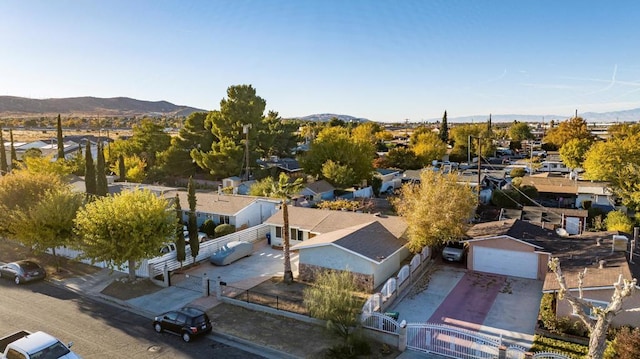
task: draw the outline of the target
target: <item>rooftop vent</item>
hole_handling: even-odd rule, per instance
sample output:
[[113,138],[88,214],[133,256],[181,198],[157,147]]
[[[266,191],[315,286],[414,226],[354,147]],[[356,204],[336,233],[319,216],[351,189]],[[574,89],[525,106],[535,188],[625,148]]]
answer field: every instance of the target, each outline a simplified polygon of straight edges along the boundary
[[605,260],[601,260],[598,262],[599,266],[599,267],[597,268],[602,269],[606,266],[606,262]]

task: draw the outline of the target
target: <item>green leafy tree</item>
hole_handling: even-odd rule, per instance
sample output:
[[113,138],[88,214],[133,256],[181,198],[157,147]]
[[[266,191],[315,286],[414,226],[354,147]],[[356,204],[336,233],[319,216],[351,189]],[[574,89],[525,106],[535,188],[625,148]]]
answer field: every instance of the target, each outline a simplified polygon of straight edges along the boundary
[[303,300],[311,315],[313,317],[327,321],[327,328],[332,330],[346,341],[358,326],[359,322],[358,318],[359,311],[363,304],[363,300],[357,296],[358,289],[354,274],[347,270],[329,271],[319,272],[316,276],[313,286],[306,288],[303,293]]
[[[146,164],[143,159],[142,159],[136,155],[132,155],[130,156],[123,156],[121,163],[119,159],[117,166],[112,164],[111,170],[119,177],[132,182],[137,183],[141,183],[145,180],[146,176],[145,167],[146,169]],[[124,172],[122,169],[122,165],[124,165]]]
[[327,160],[323,165],[322,170],[322,176],[333,185],[339,188],[346,188],[351,186],[358,182],[355,172],[353,169],[346,165],[342,165],[331,160]]
[[438,135],[441,141],[446,144],[449,140],[449,133],[447,119],[447,111],[445,110],[440,126]]
[[[473,157],[478,154],[478,144],[480,143],[483,156],[492,156],[495,150],[495,145],[493,145],[492,135],[487,130],[487,126],[480,124],[464,124],[451,128],[450,135],[454,142],[454,147],[452,152],[459,155],[463,155],[465,159],[470,152],[472,158]],[[471,141],[468,140],[471,135]],[[480,142],[477,138],[481,138]],[[469,141],[471,146],[469,149]]]
[[592,140],[592,136],[586,121],[580,117],[574,117],[562,122],[556,127],[550,129],[545,136],[543,140],[545,142],[553,145],[557,148],[561,148],[565,143],[572,139],[583,139]]
[[328,127],[321,131],[311,145],[309,150],[301,156],[300,162],[305,172],[313,176],[321,177],[326,161],[332,161],[341,166],[345,166],[353,170],[354,174],[355,185],[363,180],[370,180],[373,170],[373,161],[375,154],[375,148],[370,142],[352,138],[348,129],[341,127]]
[[301,189],[303,184],[301,178],[297,178],[295,181],[291,182],[289,177],[285,173],[280,173],[279,177],[277,182],[273,181],[272,186],[267,196],[270,197],[282,199],[282,212],[284,225],[283,232],[284,271],[284,280],[287,284],[293,282],[293,273],[291,268],[290,251],[290,232],[289,227],[288,202],[294,194],[297,194]]
[[527,123],[515,121],[509,128],[508,131],[509,138],[513,141],[522,142],[520,141],[528,140],[533,138],[533,134],[531,133],[531,129]]
[[[250,85],[238,85],[227,88],[227,98],[220,101],[220,110],[210,112],[206,120],[206,126],[210,126],[214,139],[210,150],[200,149],[194,149],[190,152],[192,157],[200,167],[208,171],[216,178],[222,178],[232,175],[239,175],[245,162],[244,158],[247,136],[250,158],[249,163],[255,163],[258,145],[258,135],[263,128],[262,121],[267,101],[256,95],[255,89]],[[248,133],[243,132],[243,128],[248,128]]]
[[230,224],[221,224],[217,226],[216,226],[214,230],[214,237],[217,238],[225,236],[235,232],[235,226],[234,226]]
[[3,136],[3,130],[1,126],[0,129],[0,176],[5,175],[8,173],[8,167],[6,153]]
[[104,149],[101,143],[99,143],[97,149],[96,177],[96,195],[101,196],[106,196],[108,193],[108,186],[106,174],[105,162]]
[[598,359],[603,358],[605,350],[607,346],[607,333],[613,319],[619,314],[630,311],[636,311],[639,309],[623,309],[623,302],[633,295],[636,289],[636,279],[631,280],[623,279],[621,275],[617,282],[613,284],[614,291],[609,302],[605,308],[599,307],[590,301],[583,299],[583,284],[587,271],[579,272],[577,277],[578,288],[577,295],[567,286],[565,276],[561,269],[559,258],[552,258],[549,262],[549,267],[554,274],[560,287],[558,294],[558,300],[566,299],[572,307],[573,311],[589,331],[589,350],[587,356],[590,359]]
[[180,204],[180,200],[178,194],[176,194],[175,199],[175,207],[177,220],[176,227],[176,248],[177,260],[180,262],[182,268],[182,263],[186,258],[185,237],[183,228],[182,209]]
[[412,150],[405,147],[397,147],[390,150],[384,158],[385,165],[378,168],[397,168],[403,170],[414,170],[422,168],[422,163],[420,159]]
[[62,128],[62,124],[60,114],[58,114],[57,119],[57,160],[62,162],[65,158],[64,151],[64,146]]
[[149,166],[155,166],[157,154],[163,152],[169,148],[171,140],[171,136],[164,132],[164,128],[162,125],[155,123],[150,119],[143,119],[139,125],[134,125],[132,129],[132,136],[129,141],[133,142],[135,148],[139,149],[140,152],[136,154],[144,159]]
[[253,183],[249,189],[249,195],[254,196],[265,197],[269,196],[273,187],[275,183],[274,179],[271,177],[266,177]]
[[434,160],[441,160],[446,153],[447,149],[446,143],[442,142],[438,136],[438,135],[433,132],[426,132],[418,135],[414,144],[411,148],[423,165],[429,165]]
[[97,185],[96,168],[94,164],[92,155],[91,150],[91,145],[90,141],[86,141],[85,160],[85,183],[86,191],[87,195],[93,195],[97,194]]
[[633,229],[633,220],[621,211],[617,210],[616,211],[612,211],[607,214],[605,221],[607,231],[620,231],[626,233],[632,233]]
[[59,176],[49,173],[34,173],[24,170],[16,170],[0,178],[0,213],[6,214],[0,217],[0,233],[5,234],[10,234],[11,222],[12,222],[10,214],[20,212],[29,212],[30,208],[44,198],[46,193],[63,187],[63,181]]
[[71,172],[71,168],[67,161],[53,161],[53,154],[46,157],[32,155],[27,156],[23,156],[23,162],[19,164],[17,168],[32,173],[54,174],[60,177],[68,176]]
[[[22,244],[39,252],[44,252],[49,248],[56,257],[56,247],[64,246],[72,243],[73,231],[73,224],[77,211],[81,208],[83,201],[83,196],[79,193],[72,192],[67,185],[62,187],[47,191],[41,199],[32,207],[14,211],[11,216],[11,231]],[[56,260],[56,265],[60,264]]]
[[585,159],[585,156],[592,143],[591,139],[577,139],[575,138],[568,141],[560,148],[559,153],[561,159],[566,166],[573,169],[581,167]]
[[135,190],[118,193],[112,196],[100,197],[78,211],[75,221],[75,233],[79,239],[76,246],[83,251],[85,256],[95,262],[105,261],[113,267],[118,267],[128,263],[130,281],[135,279],[136,264],[145,259],[157,256],[159,248],[175,235],[177,219],[174,212],[169,210],[167,201],[148,190]]
[[192,178],[190,178],[188,184],[188,197],[187,195],[189,207],[188,218],[188,224],[187,226],[189,234],[189,243],[194,263],[196,258],[199,253],[199,247],[200,245],[198,237],[198,228],[197,223],[196,212],[197,200],[195,190],[195,185]]
[[392,201],[399,215],[405,218],[408,224],[409,249],[414,252],[418,252],[425,246],[440,246],[447,242],[460,240],[465,234],[468,227],[469,220],[473,218],[477,203],[477,196],[469,186],[457,183],[457,174],[444,175],[431,171],[423,171],[421,175],[421,182],[417,185],[405,185],[401,188],[400,195]]
[[628,137],[640,134],[640,124],[636,123],[637,124],[621,123],[617,123],[608,127],[607,132],[611,138],[620,139],[624,139]]
[[211,148],[214,138],[210,128],[205,127],[207,115],[205,112],[194,112],[186,118],[185,123],[179,131],[178,135],[171,138],[171,144],[167,150],[158,154],[158,161],[164,173],[177,176],[194,176],[199,168],[191,156],[192,149],[207,149]]

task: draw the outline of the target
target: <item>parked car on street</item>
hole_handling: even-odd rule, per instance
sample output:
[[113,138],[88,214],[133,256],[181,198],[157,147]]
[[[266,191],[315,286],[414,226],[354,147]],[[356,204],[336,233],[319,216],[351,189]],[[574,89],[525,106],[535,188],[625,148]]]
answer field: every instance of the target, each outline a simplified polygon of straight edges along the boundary
[[154,318],[153,325],[155,331],[160,333],[164,331],[181,336],[184,342],[190,342],[195,337],[209,333],[212,329],[211,321],[205,312],[199,309],[191,307],[185,307],[181,309],[167,312]]
[[0,277],[12,280],[17,284],[19,284],[37,280],[43,280],[46,276],[46,270],[38,264],[34,262],[26,260],[21,260],[9,263],[0,266]]
[[56,338],[44,332],[38,331],[33,333],[23,330],[5,336],[0,339],[0,359],[78,359],[81,357],[69,349],[73,344],[72,342],[66,345],[61,342]]
[[223,246],[213,254],[210,257],[210,261],[212,264],[220,266],[227,265],[235,261],[245,257],[250,256],[253,252],[253,244],[248,242],[236,241],[232,241]]
[[445,260],[453,262],[461,262],[463,259],[466,251],[466,247],[465,243],[459,242],[450,242],[443,248],[442,255]]

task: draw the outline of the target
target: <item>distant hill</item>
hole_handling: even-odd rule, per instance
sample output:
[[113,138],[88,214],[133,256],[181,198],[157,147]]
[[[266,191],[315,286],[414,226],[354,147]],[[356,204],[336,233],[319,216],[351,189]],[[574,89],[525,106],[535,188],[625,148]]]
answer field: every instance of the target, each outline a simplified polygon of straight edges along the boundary
[[297,118],[306,121],[328,122],[334,117],[345,122],[367,122],[370,120],[363,118],[359,118],[347,115],[341,115],[335,114],[326,113],[322,114],[315,114]]
[[8,96],[0,96],[0,118],[15,117],[19,118],[37,116],[55,116],[59,114],[66,116],[85,116],[89,117],[100,116],[128,117],[139,116],[187,116],[194,112],[206,112],[208,111],[191,107],[175,105],[166,101],[145,101],[124,97],[108,98],[86,97],[42,99],[36,99]]

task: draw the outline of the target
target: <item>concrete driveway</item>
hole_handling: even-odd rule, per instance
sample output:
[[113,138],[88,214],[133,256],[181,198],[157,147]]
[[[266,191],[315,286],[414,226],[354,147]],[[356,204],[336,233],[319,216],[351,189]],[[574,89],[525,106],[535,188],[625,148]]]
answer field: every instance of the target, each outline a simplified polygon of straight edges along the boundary
[[409,295],[393,306],[390,310],[399,312],[399,319],[412,323],[426,322],[441,323],[497,337],[502,335],[505,345],[515,344],[528,348],[532,343],[541,297],[542,281],[489,274],[469,271],[444,264],[437,264],[432,272],[426,274],[429,278],[427,287],[413,295]]
[[[282,249],[273,249],[264,240],[254,244],[254,251],[252,255],[239,260],[226,266],[215,266],[206,261],[201,262],[196,266],[188,269],[179,274],[172,274],[172,282],[174,286],[163,289],[155,293],[132,299],[127,301],[128,305],[139,308],[150,316],[170,310],[180,308],[203,299],[204,287],[201,279],[205,276],[210,279],[219,278],[230,286],[244,290],[249,289],[270,278],[284,273],[283,254]],[[291,263],[295,278],[298,273],[298,252],[291,252]],[[215,292],[205,299],[215,301]]]

